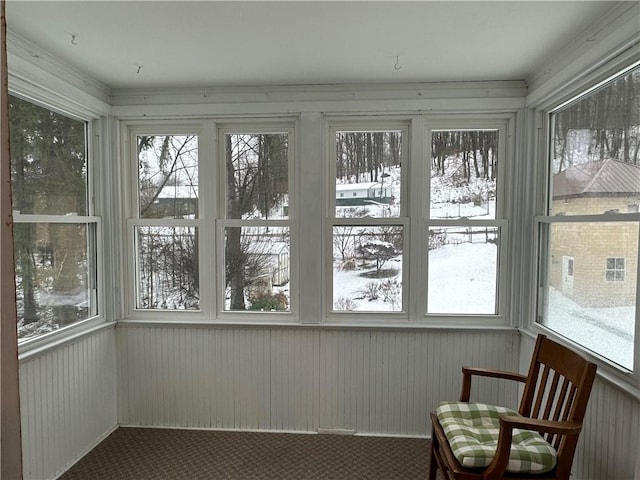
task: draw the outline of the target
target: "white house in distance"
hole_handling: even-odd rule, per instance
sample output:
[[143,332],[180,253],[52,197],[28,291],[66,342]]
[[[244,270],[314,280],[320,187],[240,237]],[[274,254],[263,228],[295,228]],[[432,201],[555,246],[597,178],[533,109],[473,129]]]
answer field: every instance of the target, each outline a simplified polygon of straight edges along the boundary
[[386,187],[380,182],[364,182],[366,183],[346,184],[340,184],[336,185],[336,205],[341,206],[348,206],[365,205],[373,203],[383,203],[387,204],[391,202],[390,188]]

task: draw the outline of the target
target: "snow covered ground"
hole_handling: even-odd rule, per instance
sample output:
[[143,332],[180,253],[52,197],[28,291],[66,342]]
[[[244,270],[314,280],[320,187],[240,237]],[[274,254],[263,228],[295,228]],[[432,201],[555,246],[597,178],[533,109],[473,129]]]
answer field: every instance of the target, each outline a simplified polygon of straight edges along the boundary
[[497,246],[492,243],[464,243],[457,245],[448,245],[429,251],[428,313],[463,314],[496,314],[496,288]]
[[546,321],[546,326],[560,334],[568,337],[583,346],[601,355],[630,370],[633,368],[633,359],[635,316],[635,306],[623,306],[603,308],[592,308],[582,307],[563,295],[554,288],[548,288],[548,312],[550,312]]
[[[402,265],[401,256],[388,260],[383,269],[393,273],[386,278],[371,278],[367,276],[376,271],[375,264],[365,269],[341,270],[339,266],[334,265],[333,286],[334,308],[338,310],[369,311],[379,312],[402,311],[402,303],[401,286],[402,282]],[[396,283],[401,287],[390,292],[383,291],[378,294],[377,299],[370,296],[371,289],[368,284],[379,282]],[[341,299],[347,299],[351,301],[348,308],[343,305],[335,305],[341,303]]]

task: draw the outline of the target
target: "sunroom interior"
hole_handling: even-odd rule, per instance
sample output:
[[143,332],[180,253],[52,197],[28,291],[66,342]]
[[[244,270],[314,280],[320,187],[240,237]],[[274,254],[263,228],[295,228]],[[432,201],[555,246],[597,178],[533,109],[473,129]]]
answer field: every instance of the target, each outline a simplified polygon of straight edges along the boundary
[[[430,437],[429,413],[441,400],[458,398],[463,364],[525,372],[538,332],[576,349],[599,366],[573,468],[573,479],[640,479],[640,316],[638,308],[640,169],[640,5],[637,1],[417,2],[6,1],[6,10],[15,284],[1,286],[16,293],[17,319],[2,318],[2,478],[55,479],[120,426]],[[489,381],[477,384],[478,401],[517,406],[518,387]],[[17,351],[5,340],[17,322]],[[17,354],[17,381],[8,369]],[[21,421],[10,422],[11,407]]]

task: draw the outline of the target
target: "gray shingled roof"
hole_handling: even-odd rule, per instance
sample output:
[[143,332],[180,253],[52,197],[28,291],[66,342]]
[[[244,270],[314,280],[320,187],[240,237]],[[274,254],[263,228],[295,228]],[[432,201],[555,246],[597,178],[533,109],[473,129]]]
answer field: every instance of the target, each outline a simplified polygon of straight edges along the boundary
[[607,194],[621,194],[640,195],[640,166],[630,164],[611,159],[600,162],[593,162],[581,165],[575,165],[553,176],[553,198],[572,196],[591,196]]

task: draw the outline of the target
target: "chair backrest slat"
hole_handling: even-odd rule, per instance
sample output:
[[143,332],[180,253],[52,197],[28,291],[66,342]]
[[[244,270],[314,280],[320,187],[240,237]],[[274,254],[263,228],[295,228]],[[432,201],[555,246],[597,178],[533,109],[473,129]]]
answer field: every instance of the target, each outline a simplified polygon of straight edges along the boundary
[[[535,403],[533,409],[530,414],[531,417],[538,418],[540,410],[543,404],[546,388],[547,390],[547,383],[550,370],[549,366],[544,366],[542,374],[540,379],[537,383],[537,388],[535,385],[533,389],[537,389],[537,393]],[[533,381],[535,379],[529,379]]]
[[562,421],[567,421],[569,418],[570,411],[570,407],[572,407],[576,396],[577,390],[576,386],[575,385],[571,385],[567,399],[568,400],[564,403],[566,404],[565,409],[561,418],[559,419]]
[[546,417],[549,419],[556,420],[560,420],[562,414],[563,408],[566,412],[570,409],[569,400],[567,393],[569,389],[570,381],[563,377],[562,380],[562,385],[556,403],[555,409],[552,417]]
[[543,393],[546,398],[545,407],[542,417],[537,417],[544,419],[550,419],[551,411],[553,407],[556,396],[558,385],[561,379],[561,375],[557,372],[554,371],[552,377],[552,381],[548,390]]

